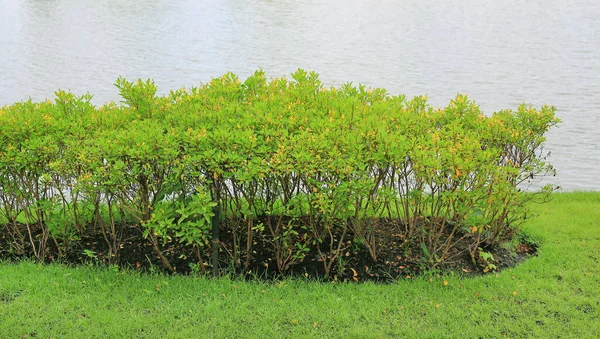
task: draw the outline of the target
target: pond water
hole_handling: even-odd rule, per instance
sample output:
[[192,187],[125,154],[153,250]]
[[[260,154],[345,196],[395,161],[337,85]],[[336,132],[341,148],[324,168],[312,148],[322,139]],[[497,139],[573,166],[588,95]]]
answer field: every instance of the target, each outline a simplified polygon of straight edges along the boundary
[[128,79],[153,78],[163,93],[173,88],[196,85],[231,71],[244,78],[260,67],[270,76],[288,75],[298,68],[317,71],[327,85],[339,85],[349,81],[386,89],[392,94],[427,94],[434,105],[443,106],[459,92],[468,94],[487,113],[506,108],[515,108],[522,102],[538,106],[549,104],[556,106],[563,123],[549,134],[546,150],[553,152],[550,160],[558,170],[558,176],[550,180],[568,190],[600,190],[600,97],[600,3],[593,0],[504,0],[449,0],[363,1],[301,0],[215,1],[171,0],[0,0],[0,106],[31,98],[39,100],[51,97],[57,88],[93,93],[96,104],[119,99],[113,83],[120,74]]

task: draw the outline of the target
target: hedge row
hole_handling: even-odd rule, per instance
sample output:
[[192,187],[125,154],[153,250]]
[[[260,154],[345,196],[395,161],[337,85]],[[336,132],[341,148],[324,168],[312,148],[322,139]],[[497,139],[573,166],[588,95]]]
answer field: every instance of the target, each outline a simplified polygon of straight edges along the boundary
[[[78,96],[59,90],[53,102],[19,102],[0,109],[0,231],[9,238],[13,251],[44,259],[51,241],[63,256],[73,243],[87,232],[102,233],[115,263],[118,259],[124,226],[138,226],[168,270],[173,270],[161,249],[167,241],[180,241],[196,249],[201,263],[210,244],[210,221],[213,206],[220,207],[223,227],[234,236],[229,253],[232,264],[248,267],[252,261],[253,246],[258,236],[271,249],[280,272],[301,261],[309,252],[319,254],[327,273],[349,246],[359,246],[377,261],[377,220],[393,220],[406,244],[420,244],[424,264],[433,267],[449,259],[449,254],[458,241],[469,241],[468,250],[474,261],[481,246],[494,246],[507,239],[527,215],[526,202],[536,195],[521,191],[525,183],[553,171],[541,153],[547,130],[558,123],[553,107],[534,108],[524,105],[487,116],[464,95],[459,95],[444,108],[430,107],[426,97],[391,96],[384,90],[349,85],[325,88],[315,73],[298,70],[290,80],[281,77],[269,81],[260,70],[242,82],[231,72],[195,88],[171,91],[169,95],[157,96],[154,82],[116,80],[123,104],[110,103],[95,108],[89,94]],[[554,188],[547,186],[537,192],[547,194]]]

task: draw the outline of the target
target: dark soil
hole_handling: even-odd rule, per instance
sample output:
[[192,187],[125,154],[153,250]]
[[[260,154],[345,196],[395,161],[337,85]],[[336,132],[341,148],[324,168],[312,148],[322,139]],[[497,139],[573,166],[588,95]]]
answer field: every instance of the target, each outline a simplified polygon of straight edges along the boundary
[[[343,281],[393,281],[399,278],[410,278],[428,271],[441,273],[451,271],[459,272],[466,275],[484,275],[485,263],[480,259],[474,264],[467,249],[469,234],[457,235],[457,238],[464,237],[445,257],[449,258],[440,265],[428,265],[423,262],[421,247],[419,243],[407,243],[402,233],[397,231],[403,226],[394,220],[383,218],[378,220],[375,240],[377,245],[377,260],[373,260],[368,251],[362,246],[354,246],[350,245],[335,262],[328,278]],[[102,233],[89,230],[78,240],[71,241],[66,251],[60,256],[55,242],[50,238],[44,261],[48,262],[57,261],[69,265],[77,265],[93,263],[109,265],[115,264],[121,267],[144,272],[166,272],[149,239],[144,239],[141,230],[134,226],[122,225],[123,232],[118,253],[111,256],[107,242]],[[266,237],[255,236],[249,267],[244,269],[245,253],[240,253],[236,264],[233,259],[233,238],[231,230],[222,230],[219,248],[219,274],[235,273],[248,278],[273,279],[283,276],[300,276],[312,278],[326,278],[322,257],[313,248],[307,253],[303,260],[291,266],[283,274],[277,271],[274,252]],[[176,242],[172,241],[165,244],[161,243],[160,248],[177,274],[210,273],[210,247],[201,252]],[[483,249],[493,255],[494,260],[488,262],[496,266],[491,272],[514,266],[527,258],[536,254],[536,245],[525,241],[514,245]],[[28,256],[16,252],[11,245],[11,241],[5,233],[1,231],[0,242],[0,258],[11,260],[23,259]],[[32,253],[30,243],[28,239],[24,243],[24,253]],[[238,239],[241,252],[245,247],[246,239]]]

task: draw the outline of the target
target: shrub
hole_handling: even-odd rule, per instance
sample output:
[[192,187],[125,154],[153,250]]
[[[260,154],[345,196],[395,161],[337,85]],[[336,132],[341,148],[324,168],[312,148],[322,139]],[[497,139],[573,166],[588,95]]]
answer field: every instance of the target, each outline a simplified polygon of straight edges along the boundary
[[[525,184],[554,170],[542,153],[546,132],[559,122],[552,107],[535,108],[524,105],[487,116],[467,96],[459,95],[445,108],[433,108],[424,97],[391,96],[384,90],[359,86],[323,87],[316,73],[299,70],[290,79],[280,78],[268,80],[261,70],[242,82],[231,72],[198,87],[173,91],[167,96],[158,96],[155,84],[150,80],[133,82],[120,78],[115,82],[123,100],[121,105],[109,103],[97,108],[90,103],[91,97],[57,91],[55,101],[17,103],[0,109],[0,197],[3,228],[15,250],[43,259],[48,255],[47,241],[53,240],[61,256],[68,252],[70,244],[85,234],[102,233],[114,262],[118,261],[124,227],[136,227],[151,244],[166,269],[175,271],[161,248],[174,239],[195,249],[199,262],[204,265],[202,248],[211,246],[209,222],[214,205],[222,211],[223,225],[232,237],[226,245],[232,264],[248,269],[253,259],[253,245],[268,246],[281,273],[313,254],[322,260],[325,274],[329,275],[347,250],[358,247],[377,262],[380,238],[399,234],[404,241],[397,245],[409,253],[417,247],[423,264],[433,268],[464,252],[455,250],[458,243],[468,243],[466,250],[475,263],[483,248],[496,246],[510,237],[527,214],[526,201],[548,195],[555,187],[547,186],[534,192],[524,192]],[[381,234],[381,222],[395,225]]]

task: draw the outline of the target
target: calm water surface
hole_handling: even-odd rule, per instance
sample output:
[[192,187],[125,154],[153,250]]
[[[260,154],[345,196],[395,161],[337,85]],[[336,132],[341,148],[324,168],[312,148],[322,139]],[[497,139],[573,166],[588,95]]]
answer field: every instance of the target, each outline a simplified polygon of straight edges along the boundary
[[521,101],[538,106],[546,103],[556,106],[563,123],[550,133],[546,149],[552,152],[551,161],[560,172],[554,181],[566,190],[600,190],[600,30],[600,3],[593,0],[565,0],[557,1],[523,0],[488,1],[480,0],[333,1],[329,0],[198,1],[190,0],[0,0],[0,105],[31,98],[39,100],[51,97],[57,88],[93,93],[97,104],[120,98],[113,84],[119,74],[131,79],[154,78],[163,94],[172,88],[197,85],[230,70],[244,78],[261,66],[270,76],[287,75],[299,67],[319,72],[325,84],[339,85],[348,81],[385,88],[392,94],[428,94],[433,105],[444,105],[459,92],[466,93],[488,113],[505,108],[515,108]]

